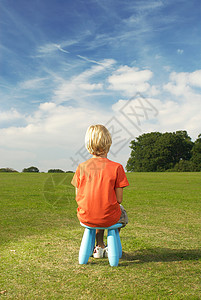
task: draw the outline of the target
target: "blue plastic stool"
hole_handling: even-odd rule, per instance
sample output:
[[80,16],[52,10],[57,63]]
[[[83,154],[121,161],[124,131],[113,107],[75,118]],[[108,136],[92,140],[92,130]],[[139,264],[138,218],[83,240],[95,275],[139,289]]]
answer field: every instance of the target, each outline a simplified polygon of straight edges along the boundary
[[122,248],[118,228],[122,227],[122,223],[117,223],[109,227],[91,227],[87,226],[82,223],[80,223],[85,229],[82,240],[79,253],[79,264],[87,264],[89,258],[93,253],[95,242],[96,233],[96,229],[107,229],[108,231],[107,239],[108,251],[108,256],[109,262],[111,266],[118,266],[119,260],[122,256]]

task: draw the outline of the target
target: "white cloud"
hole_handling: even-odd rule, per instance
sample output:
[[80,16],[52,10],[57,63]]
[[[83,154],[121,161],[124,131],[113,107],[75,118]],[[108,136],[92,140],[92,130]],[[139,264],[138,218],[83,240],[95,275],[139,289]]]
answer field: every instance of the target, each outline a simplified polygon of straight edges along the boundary
[[[3,160],[4,166],[8,166],[20,170],[30,164],[30,165],[34,164],[42,170],[47,171],[48,168],[55,167],[58,162],[57,167],[66,170],[72,169],[72,162],[69,157],[73,157],[81,159],[83,158],[76,153],[84,144],[84,138],[85,132],[88,126],[94,123],[106,123],[110,117],[110,114],[94,108],[76,108],[60,105],[50,102],[40,104],[40,106],[36,112],[26,118],[27,125],[23,127],[12,127],[0,129],[0,133],[1,137],[0,142],[0,148],[3,154],[4,159]],[[66,165],[60,164],[65,161]],[[12,156],[18,159],[12,159]],[[7,155],[5,154],[8,149]]]
[[79,55],[76,56],[88,62],[93,63],[100,65],[103,65],[104,67],[105,63],[103,62],[101,62],[93,60],[83,56]]
[[108,88],[112,90],[118,91],[122,91],[125,95],[130,96],[134,95],[135,93],[140,92],[142,93],[147,91],[150,87],[150,85],[147,81],[151,79],[153,75],[151,71],[149,70],[140,70],[136,68],[132,68],[127,66],[123,66],[118,69],[118,70],[114,71],[112,75],[108,78],[109,86]]
[[36,78],[28,80],[21,82],[20,81],[19,88],[24,89],[30,90],[31,89],[37,89],[41,88],[45,86],[45,81],[49,78]]
[[[131,100],[120,100],[113,105],[113,109],[119,121],[136,137],[143,133],[155,131],[164,132],[171,132],[179,130],[186,130],[192,139],[195,140],[200,132],[200,111],[201,95],[196,98],[192,99],[191,97],[187,98],[182,102],[178,102],[170,98],[165,100],[163,99],[150,97],[148,98],[141,98],[141,104],[138,100],[138,98]],[[121,113],[122,109],[125,114],[123,116]],[[143,112],[142,106],[146,108]],[[133,110],[130,108],[133,107]]]
[[159,94],[160,94],[161,90],[160,92],[160,87],[158,86],[152,85],[149,91],[149,95],[151,96],[155,96]]
[[191,73],[189,73],[189,83],[191,86],[200,87],[201,87],[201,70],[196,70],[198,71],[195,71]]
[[8,111],[0,111],[0,123],[12,121],[17,120],[23,118],[23,117],[16,109],[12,108]]
[[146,123],[156,122],[159,113],[158,108],[158,101],[157,101],[153,98],[148,97],[150,98],[143,97],[140,93],[131,99],[127,100],[120,100],[113,105],[112,107],[118,120],[119,120],[132,134],[133,135],[137,136],[143,133],[144,127]]
[[51,53],[57,50],[58,50],[58,49],[57,45],[53,43],[48,43],[50,44],[46,44],[42,46],[41,45],[38,49],[38,52],[42,54],[46,54]]
[[42,111],[51,111],[55,109],[56,108],[56,104],[52,102],[44,102],[46,103],[41,103],[39,109]]
[[6,111],[0,111],[0,122],[10,121],[11,120],[16,119],[20,119],[22,116],[21,115],[16,109],[12,108],[10,109],[12,110]]
[[190,93],[194,93],[193,91],[193,87],[201,87],[201,70],[197,70],[191,73],[185,72],[178,73],[174,72],[173,71],[170,75],[170,82],[164,85],[164,89],[177,96],[185,96],[183,97],[189,96]]
[[38,47],[37,51],[38,53],[43,55],[48,54],[50,54],[54,52],[59,50],[60,51],[69,54],[67,53],[71,53],[65,49],[63,48],[74,45],[75,44],[79,42],[75,40],[68,40],[70,41],[66,41],[59,43],[61,44],[55,43],[48,43]]
[[177,53],[181,55],[182,53],[183,55],[184,50],[182,49],[177,49]]
[[127,5],[131,12],[135,11],[137,8],[138,14],[134,14],[130,17],[124,21],[124,22],[130,26],[137,23],[142,23],[143,19],[148,17],[147,16],[150,14],[150,11],[152,14],[155,9],[156,11],[165,5],[163,1],[157,1],[153,0],[155,1],[145,1],[133,2],[129,2]]
[[200,101],[194,100],[191,98],[187,98],[184,102],[180,103],[177,102],[172,100],[167,100],[167,101],[163,103],[164,102],[159,103],[158,108],[159,108],[158,123],[160,130],[172,131],[181,130],[186,130],[191,137],[192,139],[196,139],[198,135],[200,132],[199,119],[200,121],[200,111],[199,106],[200,108],[201,95],[200,97]]
[[64,80],[61,84],[54,92],[53,101],[54,99],[57,103],[61,103],[66,101],[71,100],[83,101],[86,97],[91,96],[94,94],[96,95],[98,91],[100,95],[103,91],[103,80],[100,81],[102,82],[89,82],[93,79],[90,78],[95,78],[95,76],[99,74],[103,74],[103,76],[105,76],[105,72],[109,69],[114,65],[115,61],[111,59],[107,59],[102,61],[88,69],[78,75],[73,77],[69,80]]

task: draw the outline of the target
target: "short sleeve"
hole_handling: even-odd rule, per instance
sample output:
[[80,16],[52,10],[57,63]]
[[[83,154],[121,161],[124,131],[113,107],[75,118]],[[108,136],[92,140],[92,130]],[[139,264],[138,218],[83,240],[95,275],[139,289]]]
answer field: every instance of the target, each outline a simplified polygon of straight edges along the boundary
[[80,176],[79,165],[72,179],[71,184],[77,188],[79,188],[80,182]]
[[117,175],[115,184],[115,188],[122,187],[122,188],[128,186],[129,184],[129,183],[126,176],[125,172],[122,165],[119,165],[117,169]]

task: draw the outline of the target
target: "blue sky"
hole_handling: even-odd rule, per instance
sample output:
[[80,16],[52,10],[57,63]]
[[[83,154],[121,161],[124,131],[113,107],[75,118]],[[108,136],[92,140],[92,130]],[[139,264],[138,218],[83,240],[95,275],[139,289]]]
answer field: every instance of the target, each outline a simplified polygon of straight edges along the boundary
[[[0,0],[0,167],[12,167],[19,171],[31,165],[37,166],[42,172],[52,168],[61,168],[65,170],[74,170],[77,164],[86,158],[83,148],[85,132],[88,126],[95,123],[107,124],[113,132],[114,144],[109,158],[120,162],[125,166],[130,154],[129,141],[143,133],[154,131],[167,131],[186,130],[194,141],[200,132],[201,84],[201,2],[197,0],[186,1],[182,0],[149,0],[144,1],[96,0],[57,0],[29,1]],[[148,110],[142,110],[145,105]]]

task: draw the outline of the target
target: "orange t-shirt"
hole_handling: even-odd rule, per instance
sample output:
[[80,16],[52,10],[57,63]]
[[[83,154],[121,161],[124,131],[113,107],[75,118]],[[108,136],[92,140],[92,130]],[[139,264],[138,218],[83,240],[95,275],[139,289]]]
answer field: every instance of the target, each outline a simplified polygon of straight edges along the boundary
[[95,158],[93,157],[85,162],[80,164],[77,169],[71,182],[74,186],[78,189],[76,199],[78,205],[77,214],[79,221],[88,226],[95,227],[107,227],[117,223],[121,215],[121,211],[119,203],[117,201],[116,196],[115,189],[119,187],[125,187],[129,185],[128,181],[125,174],[124,170],[121,164],[111,161],[108,159],[99,157]]

